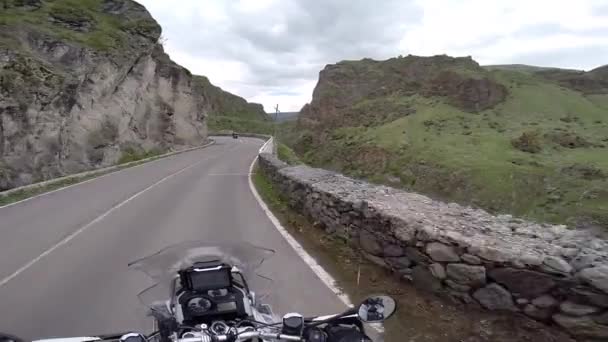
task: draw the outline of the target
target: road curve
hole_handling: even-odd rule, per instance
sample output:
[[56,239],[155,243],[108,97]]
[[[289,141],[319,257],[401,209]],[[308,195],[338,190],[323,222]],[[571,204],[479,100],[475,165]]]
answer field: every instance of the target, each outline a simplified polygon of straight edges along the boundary
[[275,249],[278,253],[264,265],[262,272],[272,278],[272,295],[268,300],[278,313],[298,311],[306,315],[335,312],[344,306],[290,247],[268,219],[249,190],[248,179],[249,167],[263,142],[257,139],[243,138],[239,139],[217,138],[217,143],[207,148],[176,155],[104,176],[88,182],[0,209],[0,331],[12,333],[27,339],[89,335],[136,330],[150,330],[151,323],[135,294],[152,283],[143,275],[127,269],[128,262],[155,252],[170,244],[196,239],[245,241]]

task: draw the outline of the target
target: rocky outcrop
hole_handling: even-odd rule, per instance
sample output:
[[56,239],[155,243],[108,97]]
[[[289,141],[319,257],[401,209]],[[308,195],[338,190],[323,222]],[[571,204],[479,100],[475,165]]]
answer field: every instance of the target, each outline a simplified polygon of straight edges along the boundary
[[212,84],[206,76],[194,76],[194,80],[201,89],[201,94],[209,104],[209,115],[236,116],[243,118],[255,120],[269,120],[262,104],[254,103],[250,103],[243,98],[228,92]]
[[259,167],[273,182],[292,208],[309,216],[329,233],[340,237],[362,250],[362,254],[378,265],[390,269],[405,280],[413,282],[415,286],[440,293],[463,303],[480,305],[486,309],[518,312],[540,321],[558,325],[577,337],[599,339],[608,338],[608,242],[587,231],[571,230],[564,226],[539,224],[514,218],[508,215],[493,216],[482,210],[439,202],[421,195],[355,180],[336,173],[303,165],[290,167],[270,154],[260,154]]
[[[393,58],[385,61],[366,59],[359,61],[345,61],[332,65],[328,65],[319,73],[319,80],[313,92],[312,102],[301,109],[299,120],[301,125],[315,127],[320,125],[324,128],[347,126],[354,124],[363,125],[377,123],[389,118],[378,118],[378,112],[399,116],[407,116],[415,110],[400,103],[392,103],[390,98],[417,94],[426,97],[444,97],[446,102],[465,111],[475,112],[490,108],[503,101],[507,94],[506,88],[490,78],[488,72],[469,57],[457,58],[446,56],[420,57],[411,55],[406,57]],[[369,108],[357,104],[381,98],[389,98]]]
[[536,72],[540,75],[550,80],[556,81],[563,86],[587,94],[608,94],[608,65],[606,65],[587,72],[558,69],[551,69]]
[[39,0],[17,1],[7,0],[0,4],[3,8],[0,17],[0,190],[116,163],[124,150],[171,150],[204,143],[207,135],[206,116],[216,108],[217,99],[193,79],[190,72],[172,61],[158,42],[162,30],[144,7],[131,0],[67,1],[45,1]]

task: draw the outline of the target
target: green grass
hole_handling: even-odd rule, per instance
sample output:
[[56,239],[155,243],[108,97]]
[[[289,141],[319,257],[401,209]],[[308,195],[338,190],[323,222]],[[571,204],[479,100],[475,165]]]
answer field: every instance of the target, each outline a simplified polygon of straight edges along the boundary
[[125,149],[122,153],[118,161],[118,164],[123,164],[141,160],[158,156],[163,154],[165,152],[159,149],[153,149],[146,151],[138,151],[134,149]]
[[[580,175],[565,174],[562,170],[573,165],[582,165],[587,168],[596,168],[608,175],[608,97],[604,95],[589,97],[522,72],[509,72],[500,70],[492,72],[493,77],[509,88],[510,94],[505,102],[492,109],[475,114],[464,112],[437,99],[414,96],[390,96],[354,103],[349,113],[361,108],[413,106],[415,113],[385,121],[374,120],[376,124],[368,124],[369,116],[353,121],[343,127],[331,130],[321,146],[308,142],[319,133],[288,125],[282,131],[282,142],[288,142],[305,162],[343,172],[349,175],[424,193],[436,198],[478,206],[496,213],[508,213],[537,220],[564,223],[570,223],[577,219],[591,220],[608,228],[608,190],[608,179],[586,179]],[[512,144],[513,139],[521,136],[525,132],[537,132],[541,150],[537,153],[529,153],[518,150]],[[562,137],[563,131],[578,136],[592,145],[584,148],[564,148],[552,136]],[[372,112],[368,115],[379,116]]]
[[286,145],[281,143],[278,143],[277,148],[277,155],[279,159],[285,162],[290,165],[297,165],[302,163],[294,151]]
[[264,201],[273,211],[282,212],[286,211],[288,208],[287,202],[280,194],[278,190],[275,185],[270,182],[270,181],[261,171],[257,164],[254,168],[252,176],[252,180],[257,190]]
[[[27,26],[40,32],[60,39],[78,43],[100,51],[115,51],[125,47],[130,34],[135,32],[152,38],[160,34],[160,28],[153,19],[145,20],[141,19],[123,20],[113,15],[102,13],[101,8],[102,0],[65,0],[43,1],[41,8],[29,11],[13,5],[19,0],[3,0],[0,4],[1,9],[0,14],[0,26]],[[65,20],[83,24],[91,27],[82,31],[72,30],[59,22]]]

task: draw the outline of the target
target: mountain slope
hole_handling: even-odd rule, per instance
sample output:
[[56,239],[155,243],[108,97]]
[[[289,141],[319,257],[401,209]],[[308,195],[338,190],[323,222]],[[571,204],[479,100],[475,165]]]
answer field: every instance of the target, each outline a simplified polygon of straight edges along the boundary
[[269,118],[261,104],[247,102],[245,99],[225,91],[218,87],[211,84],[207,77],[203,76],[195,76],[194,81],[202,90],[202,94],[204,98],[208,99],[210,106],[210,110],[208,120],[209,129],[212,131],[233,130],[243,132],[248,132],[267,133],[271,131],[271,125]]
[[[161,28],[142,5],[130,0],[0,0],[0,190],[115,163],[125,156],[201,144],[207,137],[207,116],[230,106],[241,106],[244,100],[226,92],[220,91],[208,82],[203,84],[187,70],[173,62],[158,43]],[[252,110],[264,112],[256,106]]]
[[[321,73],[311,102],[302,109],[296,128],[283,137],[308,163],[342,171],[354,175],[424,193],[441,199],[479,206],[494,212],[510,213],[535,219],[584,225],[599,225],[608,227],[608,142],[608,94],[597,86],[592,93],[584,93],[576,86],[578,81],[555,80],[535,72],[485,69],[469,58],[453,58],[445,56],[425,57],[408,56],[380,62],[368,60],[343,62],[327,66]],[[569,75],[575,78],[593,78],[594,86],[605,81],[601,69],[589,73]]]

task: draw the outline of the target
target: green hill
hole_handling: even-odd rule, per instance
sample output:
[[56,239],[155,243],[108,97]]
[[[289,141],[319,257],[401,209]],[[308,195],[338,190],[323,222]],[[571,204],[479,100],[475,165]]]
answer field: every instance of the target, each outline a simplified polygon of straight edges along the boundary
[[346,172],[351,175],[427,194],[433,197],[481,207],[496,213],[507,213],[544,221],[569,223],[581,226],[608,226],[608,97],[605,67],[587,73],[566,71],[559,69],[538,69],[522,71],[501,68],[489,70],[480,66],[469,58],[453,58],[445,56],[425,57],[410,56],[382,61],[365,60],[341,62],[335,65],[329,65],[322,71],[311,102],[302,109],[298,123],[282,130],[282,140],[288,142],[306,163]]
[[203,97],[209,100],[210,104],[210,112],[207,119],[209,130],[213,132],[230,131],[261,133],[268,133],[272,132],[272,123],[261,104],[247,102],[245,99],[231,93],[227,92],[216,86],[210,83],[209,79],[204,76],[194,76],[194,82],[201,90]]

